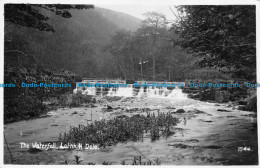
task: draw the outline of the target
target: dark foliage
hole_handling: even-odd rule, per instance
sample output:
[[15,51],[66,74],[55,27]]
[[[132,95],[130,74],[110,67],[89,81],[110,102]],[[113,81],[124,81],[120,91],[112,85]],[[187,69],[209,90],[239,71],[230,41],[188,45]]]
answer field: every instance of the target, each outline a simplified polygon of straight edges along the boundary
[[69,18],[72,17],[71,13],[67,10],[74,9],[90,9],[95,7],[92,5],[77,5],[57,4],[5,4],[4,8],[5,12],[5,21],[6,21],[17,24],[23,26],[30,27],[38,29],[42,31],[50,31],[54,32],[55,31],[53,27],[45,21],[50,19],[39,11],[42,8],[50,11],[65,18]]
[[[35,57],[37,63],[46,68],[58,70],[61,69],[66,69],[84,77],[92,78],[96,77],[117,78],[116,74],[114,61],[110,53],[101,49],[108,43],[110,36],[120,27],[125,28],[129,27],[134,30],[139,26],[140,20],[129,15],[125,16],[120,13],[100,8],[96,8],[92,10],[78,10],[72,9],[69,11],[73,17],[67,19],[46,9],[37,7],[42,15],[50,17],[46,22],[55,28],[55,33],[53,33],[23,26],[10,22],[5,21],[5,35],[4,39],[5,45],[4,44],[5,52],[5,62],[11,65],[14,58],[18,61],[27,62],[27,56]],[[105,12],[106,16],[102,16]],[[113,20],[116,16],[117,19]]]
[[172,29],[181,36],[176,42],[188,50],[195,55],[200,56],[201,59],[198,64],[202,67],[207,67],[216,68],[228,73],[232,73],[239,77],[250,79],[255,79],[256,69],[256,13],[255,6],[245,5],[208,6],[202,5],[199,6],[194,5],[190,6],[179,6],[178,9],[179,15],[177,24],[173,24]]
[[[4,87],[4,122],[11,122],[30,118],[39,116],[50,110],[44,103],[45,100],[49,100],[50,97],[56,97],[67,92],[71,92],[75,86],[76,81],[80,81],[82,79],[76,75],[72,75],[60,72],[55,72],[48,69],[44,69],[40,68],[36,69],[30,68],[15,67],[13,68],[5,68],[4,75],[4,80],[5,84],[15,84],[15,87]],[[71,85],[71,87],[22,87],[22,83],[31,84],[38,84],[42,83],[47,84],[65,84],[67,83]]]

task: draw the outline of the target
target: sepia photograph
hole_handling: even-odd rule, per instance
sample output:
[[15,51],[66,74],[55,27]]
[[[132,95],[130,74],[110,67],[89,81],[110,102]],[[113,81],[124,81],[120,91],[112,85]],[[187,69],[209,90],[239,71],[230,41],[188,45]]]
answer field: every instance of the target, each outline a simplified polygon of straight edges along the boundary
[[75,4],[64,1],[57,3],[24,3],[12,1],[1,3],[3,10],[2,30],[4,30],[2,43],[3,65],[1,73],[3,77],[0,87],[2,95],[3,123],[2,148],[3,166],[14,165],[135,165],[146,165],[161,166],[165,165],[182,166],[190,165],[195,166],[259,165],[257,114],[257,89],[260,85],[257,80],[257,12],[258,4],[254,1],[250,4],[197,4],[149,3],[99,3]]

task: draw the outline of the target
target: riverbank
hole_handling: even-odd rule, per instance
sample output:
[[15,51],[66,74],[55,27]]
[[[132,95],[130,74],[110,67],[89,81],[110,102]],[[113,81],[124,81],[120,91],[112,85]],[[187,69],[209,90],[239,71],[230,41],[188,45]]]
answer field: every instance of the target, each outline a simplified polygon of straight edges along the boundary
[[[132,98],[116,97],[96,97],[96,103],[89,107],[67,108],[62,108],[48,113],[48,117],[6,124],[4,130],[5,136],[12,155],[15,160],[13,164],[65,164],[72,160],[69,164],[78,164],[74,161],[76,156],[80,156],[81,164],[100,164],[107,162],[114,164],[131,164],[134,156],[141,156],[144,161],[153,161],[159,159],[161,164],[178,165],[216,165],[220,164],[227,165],[254,165],[258,163],[257,148],[257,134],[256,125],[257,119],[254,112],[244,111],[238,110],[238,106],[233,104],[227,103],[217,104],[188,99],[170,100],[172,99],[137,97]],[[68,132],[71,126],[76,128],[80,124],[87,125],[94,121],[107,120],[122,116],[146,115],[147,111],[155,114],[159,111],[162,113],[170,113],[175,117],[179,119],[180,123],[173,127],[174,134],[167,138],[163,137],[153,142],[147,136],[143,141],[133,142],[121,143],[96,150],[41,150],[33,151],[20,147],[20,142],[32,143],[36,141],[41,143],[58,142],[60,133]],[[5,164],[11,164],[11,158],[5,144],[4,153],[4,160]],[[250,148],[250,151],[239,151],[238,147],[245,147]],[[107,110],[107,105],[111,106],[112,110]]]

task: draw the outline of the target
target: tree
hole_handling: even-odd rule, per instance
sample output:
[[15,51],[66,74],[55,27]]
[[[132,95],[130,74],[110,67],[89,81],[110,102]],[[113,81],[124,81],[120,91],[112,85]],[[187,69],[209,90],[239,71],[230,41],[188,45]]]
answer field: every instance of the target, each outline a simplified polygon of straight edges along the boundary
[[129,56],[131,52],[130,47],[129,45],[131,40],[132,36],[131,32],[130,32],[123,29],[120,30],[115,32],[115,34],[111,39],[111,44],[107,46],[107,47],[111,53],[115,57],[114,59],[117,66],[117,69],[118,77],[120,77],[122,73],[125,79],[126,79],[129,71],[129,67],[130,61]]
[[226,5],[228,6],[179,6],[177,7],[179,15],[176,15],[178,19],[177,23],[172,25],[172,29],[179,34],[179,38],[175,41],[192,54],[200,57],[199,65],[202,67],[213,67],[228,73],[232,73],[237,76],[249,79],[255,79],[256,61],[256,29],[255,6],[243,5],[232,6]]
[[152,38],[153,45],[152,46],[153,67],[153,80],[155,80],[156,76],[156,64],[155,59],[156,43],[157,37],[159,34],[158,29],[161,28],[165,27],[166,25],[167,24],[165,15],[161,14],[162,13],[152,12],[148,12],[143,15],[147,17],[146,18],[143,22],[146,26],[150,28],[150,34]]
[[92,5],[79,5],[49,4],[5,4],[4,8],[5,12],[5,21],[17,24],[23,26],[30,27],[38,29],[42,31],[49,31],[53,32],[55,31],[53,27],[45,21],[49,20],[49,18],[43,14],[41,14],[40,9],[44,9],[53,12],[57,15],[59,15],[65,18],[69,18],[73,15],[67,10],[74,9],[90,9],[95,7]]
[[[188,54],[179,46],[173,47],[173,43],[171,39],[172,34],[165,28],[160,27],[157,30],[158,33],[156,37],[156,51],[150,51],[154,44],[152,40],[153,38],[151,31],[151,27],[144,25],[142,25],[137,31],[132,33],[125,30],[121,30],[116,32],[114,36],[112,36],[110,44],[107,47],[110,52],[114,57],[116,68],[117,66],[118,77],[124,76],[125,79],[129,79],[131,74],[131,79],[138,80],[157,80],[162,81],[169,80],[167,81],[178,80],[184,80],[186,75],[190,72],[194,59]],[[155,63],[156,74],[155,79],[153,72],[153,58]],[[156,57],[151,57],[151,54],[156,55]]]

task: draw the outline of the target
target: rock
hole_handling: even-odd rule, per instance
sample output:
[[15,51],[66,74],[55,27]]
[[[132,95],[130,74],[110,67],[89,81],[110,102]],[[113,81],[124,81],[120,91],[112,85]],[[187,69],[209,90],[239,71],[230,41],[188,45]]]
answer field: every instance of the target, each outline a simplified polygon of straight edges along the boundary
[[247,108],[244,104],[243,106],[239,106],[238,109],[239,110],[246,111],[247,109]]
[[126,112],[133,113],[133,112],[142,111],[142,109],[136,108],[131,108],[127,107]]
[[107,109],[109,110],[113,109],[111,106],[107,105]]
[[149,108],[144,108],[143,111],[146,112],[151,111],[151,109]]
[[201,99],[202,101],[213,100],[215,100],[215,96],[214,91],[213,89],[207,89],[205,90],[201,92],[200,91]]
[[255,118],[258,116],[255,114],[246,114],[244,115],[240,115],[243,116]]
[[41,152],[42,152],[42,150],[35,148],[29,148],[28,152],[34,154]]
[[193,95],[193,98],[201,98],[200,94],[198,93],[197,93]]
[[196,109],[195,109],[194,113],[197,114],[208,114],[203,111]]
[[103,108],[100,110],[103,112],[113,112],[113,109]]
[[223,109],[219,109],[216,111],[225,112],[231,112],[233,111]]
[[178,113],[185,113],[185,110],[183,109],[179,109],[175,112]]
[[204,122],[208,122],[209,123],[214,122],[210,120],[204,120],[200,119],[200,121]]
[[197,139],[190,139],[185,141],[193,143],[199,142],[199,140]]
[[167,106],[166,109],[176,109],[176,108],[169,106]]
[[71,114],[73,115],[74,114],[79,114],[77,113],[79,112],[75,111]]
[[188,98],[199,99],[201,98],[200,94],[198,93],[194,94],[188,94]]
[[92,108],[96,107],[98,107],[91,103],[83,106],[86,107]]
[[97,102],[96,98],[92,98],[91,102],[96,103]]
[[122,97],[116,96],[113,97],[107,96],[103,98],[107,99],[106,100],[111,102],[114,101],[118,101],[122,99]]
[[220,106],[222,105],[216,104],[214,105],[216,106]]
[[235,116],[227,116],[227,118],[238,118]]
[[210,146],[205,146],[202,148],[215,149],[221,149],[223,147],[214,145],[208,145]]
[[114,118],[120,118],[118,119],[126,118],[130,118],[128,116],[124,115],[119,115],[121,116],[117,116]]
[[90,104],[90,108],[93,108],[98,106],[93,105],[95,104]]
[[247,105],[248,102],[244,100],[240,100],[236,103],[239,105]]
[[168,144],[168,146],[172,146],[176,148],[180,148],[185,149],[191,147],[191,146],[184,144],[181,143],[177,144]]
[[137,115],[133,115],[132,118],[140,118],[142,116],[139,114],[135,114]]

